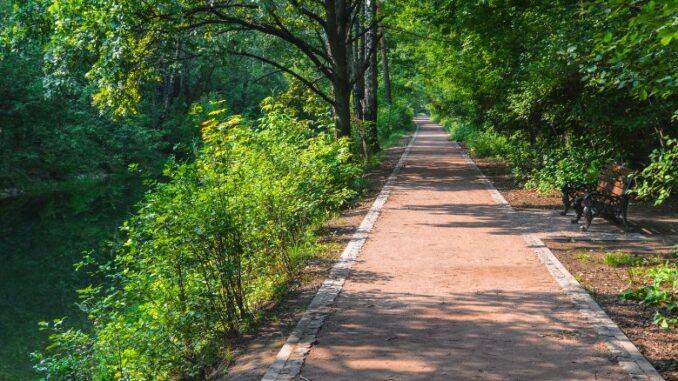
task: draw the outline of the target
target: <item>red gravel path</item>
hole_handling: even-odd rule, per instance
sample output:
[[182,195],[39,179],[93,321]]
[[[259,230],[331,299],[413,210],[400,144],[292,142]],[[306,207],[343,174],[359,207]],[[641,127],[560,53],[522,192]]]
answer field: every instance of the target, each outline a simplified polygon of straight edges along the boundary
[[410,156],[372,233],[305,363],[300,378],[314,381],[323,380],[619,380],[628,378],[561,291],[512,225],[511,216],[495,205],[484,185],[438,125],[428,123],[422,125]]

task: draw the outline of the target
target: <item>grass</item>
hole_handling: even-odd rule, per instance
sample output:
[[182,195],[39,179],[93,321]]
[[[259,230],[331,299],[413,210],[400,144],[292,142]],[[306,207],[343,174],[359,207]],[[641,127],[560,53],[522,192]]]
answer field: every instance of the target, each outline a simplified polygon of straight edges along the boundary
[[574,253],[574,258],[579,262],[583,264],[588,264],[593,262],[593,258],[592,254],[583,250],[579,250]]
[[613,267],[636,266],[642,264],[643,260],[639,257],[623,251],[619,250],[606,253],[603,258],[603,263],[608,266]]
[[398,141],[409,133],[412,129],[413,128],[406,128],[408,129],[399,130],[394,132],[388,136],[381,139],[380,140],[380,144],[383,149],[386,149],[391,147],[395,145]]
[[592,294],[596,292],[596,290],[587,280],[584,275],[580,272],[577,273],[573,275],[576,281],[586,290],[590,293],[592,293]]

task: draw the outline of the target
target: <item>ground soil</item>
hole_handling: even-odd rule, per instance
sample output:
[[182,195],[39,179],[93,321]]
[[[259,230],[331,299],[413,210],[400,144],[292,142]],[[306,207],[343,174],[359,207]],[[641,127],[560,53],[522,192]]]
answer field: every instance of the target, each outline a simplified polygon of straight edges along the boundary
[[655,310],[632,301],[623,301],[618,298],[619,293],[631,287],[642,287],[649,280],[630,275],[634,273],[631,266],[612,267],[604,264],[603,259],[607,253],[620,250],[644,259],[650,265],[674,259],[670,254],[672,250],[671,246],[655,242],[595,242],[558,242],[545,242],[563,264],[592,295],[599,304],[663,376],[668,381],[678,380],[678,329],[664,331],[652,323]]
[[258,327],[232,343],[230,348],[231,352],[225,355],[229,359],[213,372],[211,379],[235,381],[259,381],[274,360],[277,354],[327,275],[332,265],[336,262],[344,248],[361,222],[401,156],[411,136],[407,135],[390,147],[382,152],[378,166],[364,174],[366,188],[363,195],[355,200],[353,205],[328,222],[319,232],[321,244],[325,251],[309,262],[290,286],[289,290],[281,300],[264,308],[265,317]]
[[[675,219],[678,218],[678,200],[671,199],[660,207],[656,207],[650,202],[633,201],[630,207],[633,230],[652,238],[649,242],[628,241],[616,242],[612,241],[588,242],[580,240],[562,241],[546,241],[547,245],[565,266],[590,293],[612,319],[636,345],[667,381],[678,381],[678,329],[665,331],[652,324],[654,309],[645,307],[636,302],[619,300],[618,293],[632,286],[641,287],[640,283],[648,284],[651,280],[634,277],[633,282],[629,274],[629,266],[613,267],[605,265],[602,259],[607,253],[618,250],[646,258],[650,264],[656,263],[658,258],[669,259],[678,229]],[[521,188],[511,175],[509,166],[505,161],[473,157],[478,166],[490,179],[511,205],[518,208],[561,209],[559,193],[541,194],[535,191]]]

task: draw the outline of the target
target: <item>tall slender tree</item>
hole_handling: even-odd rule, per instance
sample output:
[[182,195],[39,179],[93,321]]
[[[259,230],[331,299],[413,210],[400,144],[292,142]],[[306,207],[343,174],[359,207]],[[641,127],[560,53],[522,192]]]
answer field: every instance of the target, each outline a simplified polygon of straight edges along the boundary
[[[387,47],[385,29],[383,23],[379,22],[379,36],[381,56],[382,70],[383,85],[384,101],[387,104],[392,104],[391,84],[389,64],[388,57],[388,51]],[[381,13],[382,9],[378,5],[377,10],[377,14]]]
[[[375,152],[380,149],[379,145],[377,132],[378,82],[378,66],[376,54],[369,54],[366,58],[367,69],[365,72],[364,102],[363,107],[365,126],[365,139],[368,147],[371,152]],[[378,47],[379,38],[377,24],[377,7],[376,0],[365,0],[365,13],[368,26],[365,33],[365,44],[368,52],[375,52]]]
[[[362,28],[362,16],[356,20],[354,27],[353,52],[353,72],[358,73],[361,67],[363,67],[365,59],[365,50],[364,35],[360,35]],[[363,112],[364,86],[364,75],[358,75],[355,80],[353,91],[353,107],[355,116],[361,120],[364,118]],[[362,15],[364,15],[364,8],[360,7]]]

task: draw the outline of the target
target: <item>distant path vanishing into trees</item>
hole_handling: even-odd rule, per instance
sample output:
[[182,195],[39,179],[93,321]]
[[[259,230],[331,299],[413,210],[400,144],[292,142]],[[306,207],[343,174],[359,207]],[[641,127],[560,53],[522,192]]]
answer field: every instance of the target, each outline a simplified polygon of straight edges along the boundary
[[[511,209],[497,204],[474,166],[469,163],[456,143],[450,141],[441,127],[427,120],[419,120],[420,130],[377,222],[317,335],[307,355],[299,375],[299,364],[283,371],[274,379],[334,380],[629,380],[629,368],[637,379],[647,379],[641,369],[648,363],[630,361],[622,368],[617,359],[625,353],[611,353],[605,343],[619,338],[612,333],[602,338],[579,310],[582,302],[574,303],[544,265],[512,219]],[[651,368],[645,372],[652,379],[658,377]],[[622,348],[627,342],[618,340]]]

